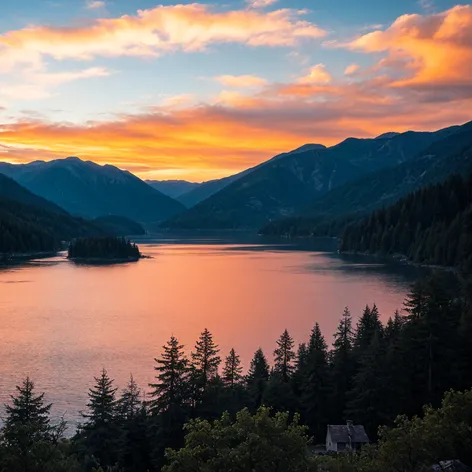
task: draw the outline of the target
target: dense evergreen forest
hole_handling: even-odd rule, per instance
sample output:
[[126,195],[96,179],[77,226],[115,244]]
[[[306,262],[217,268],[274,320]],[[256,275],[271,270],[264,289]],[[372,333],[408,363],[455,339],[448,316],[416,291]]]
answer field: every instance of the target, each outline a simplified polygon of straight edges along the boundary
[[62,240],[68,240],[74,237],[107,234],[99,225],[82,219],[73,217],[66,213],[56,213],[43,208],[0,197],[0,254],[37,252],[58,250]]
[[[6,408],[5,421],[0,434],[0,470],[24,472],[80,472],[197,471],[274,472],[278,471],[371,472],[415,472],[428,469],[444,460],[455,459],[472,466],[472,381],[472,289],[464,281],[463,288],[446,274],[435,274],[429,278],[416,283],[407,298],[402,313],[396,313],[383,325],[377,306],[366,306],[356,325],[348,309],[342,314],[330,349],[318,323],[297,348],[287,329],[274,344],[273,361],[269,366],[269,356],[260,349],[256,351],[247,372],[243,372],[240,358],[234,349],[222,356],[212,334],[205,329],[192,349],[185,349],[173,335],[155,358],[155,379],[145,397],[133,378],[120,393],[105,369],[95,379],[81,425],[72,439],[63,439],[64,423],[52,425],[44,395],[37,395],[30,379],[24,381]],[[360,453],[321,458],[312,452],[312,445],[324,442],[327,424],[345,424],[347,418],[365,427],[373,443]]]
[[72,241],[69,246],[68,255],[69,259],[95,259],[118,260],[138,260],[141,256],[138,246],[127,239],[123,237],[110,237],[102,237],[80,238]]
[[453,176],[443,183],[425,187],[409,195],[393,205],[375,212],[369,217],[361,221],[347,226],[342,238],[341,250],[375,253],[388,255],[401,254],[416,262],[458,267],[468,273],[472,272],[472,174],[465,178],[459,175]]

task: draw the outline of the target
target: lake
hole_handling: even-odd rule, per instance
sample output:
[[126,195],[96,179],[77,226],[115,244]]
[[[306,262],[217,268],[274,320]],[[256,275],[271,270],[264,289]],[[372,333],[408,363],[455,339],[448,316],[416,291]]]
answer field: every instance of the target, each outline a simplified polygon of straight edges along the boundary
[[173,333],[190,351],[201,331],[206,327],[212,332],[223,357],[234,346],[246,368],[255,350],[261,346],[270,361],[277,337],[287,328],[297,343],[306,341],[315,322],[319,322],[329,344],[345,306],[357,318],[366,304],[376,303],[384,321],[400,308],[411,283],[423,273],[423,269],[382,262],[367,257],[338,255],[333,241],[321,241],[314,245],[272,244],[259,239],[223,238],[171,239],[138,239],[142,253],[151,257],[135,263],[105,266],[76,265],[65,258],[65,253],[50,259],[35,260],[20,266],[0,269],[0,402],[4,403],[26,375],[30,376],[49,401],[54,402],[54,414],[63,414],[72,426],[77,422],[79,410],[85,409],[88,388],[93,384],[93,378],[105,366],[120,388],[124,386],[131,372],[144,389],[153,378],[153,359],[159,355],[163,345]]

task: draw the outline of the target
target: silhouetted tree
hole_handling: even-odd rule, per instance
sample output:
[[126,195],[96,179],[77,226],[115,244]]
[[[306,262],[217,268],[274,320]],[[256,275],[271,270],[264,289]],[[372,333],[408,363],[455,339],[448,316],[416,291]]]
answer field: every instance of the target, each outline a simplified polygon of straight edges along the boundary
[[262,399],[269,377],[269,366],[261,347],[255,353],[250,365],[249,371],[247,377],[247,383],[252,405],[257,409],[262,403]]
[[286,329],[277,341],[277,347],[274,352],[275,361],[274,368],[274,372],[279,375],[280,375],[282,380],[287,383],[290,377],[294,370],[294,361],[296,356],[293,350],[294,342]]

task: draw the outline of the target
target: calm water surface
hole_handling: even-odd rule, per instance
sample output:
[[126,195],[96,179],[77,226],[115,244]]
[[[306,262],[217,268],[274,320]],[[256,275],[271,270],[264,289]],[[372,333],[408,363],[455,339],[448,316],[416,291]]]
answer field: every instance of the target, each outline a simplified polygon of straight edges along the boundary
[[342,256],[325,251],[281,245],[242,244],[192,240],[140,241],[141,252],[152,257],[132,264],[108,266],[76,266],[62,256],[0,270],[0,402],[8,401],[8,395],[26,375],[30,375],[39,389],[46,391],[48,400],[54,402],[54,414],[64,414],[72,426],[78,418],[77,412],[85,407],[87,390],[102,367],[106,367],[120,388],[124,386],[130,374],[144,387],[153,379],[153,358],[159,355],[162,345],[174,333],[189,351],[205,326],[212,332],[224,355],[233,347],[239,352],[246,367],[257,347],[261,347],[271,360],[276,339],[286,327],[298,343],[306,340],[314,324],[317,320],[329,342],[346,305],[357,319],[366,303],[377,304],[384,320],[401,308],[404,297],[411,282],[421,274],[417,268],[381,264],[370,259]]

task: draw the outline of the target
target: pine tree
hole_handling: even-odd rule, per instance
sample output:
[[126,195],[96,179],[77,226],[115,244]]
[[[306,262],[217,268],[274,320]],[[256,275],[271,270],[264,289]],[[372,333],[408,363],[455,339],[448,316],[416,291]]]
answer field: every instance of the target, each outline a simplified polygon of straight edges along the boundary
[[385,424],[385,420],[387,415],[386,408],[387,408],[386,401],[388,390],[391,386],[386,382],[385,355],[385,347],[383,337],[378,331],[372,339],[370,344],[363,354],[359,362],[358,370],[353,380],[353,389],[348,393],[349,400],[347,408],[347,414],[349,418],[364,425],[370,438],[375,438],[379,426]]
[[344,421],[344,411],[346,407],[347,394],[350,390],[352,386],[352,381],[354,374],[355,366],[353,354],[353,343],[352,316],[346,306],[334,337],[333,349],[330,354],[333,392],[332,399],[332,404],[331,421],[340,425]]
[[192,361],[192,371],[193,377],[197,391],[205,392],[209,381],[217,376],[219,364],[221,363],[221,359],[218,355],[219,350],[217,345],[214,343],[212,335],[206,328],[201,334],[195,345],[195,351],[191,353]]
[[354,343],[355,356],[360,360],[365,351],[368,349],[374,336],[378,333],[382,331],[382,327],[378,310],[375,304],[374,304],[371,310],[367,304],[363,313],[358,322]]
[[292,376],[292,384],[294,393],[298,398],[301,394],[302,385],[306,374],[306,369],[308,361],[308,351],[306,343],[300,343],[298,349],[295,364],[295,368],[294,372]]
[[98,460],[100,466],[105,467],[111,467],[117,464],[120,458],[121,440],[122,433],[119,422],[119,404],[116,398],[117,388],[114,387],[113,381],[108,375],[107,371],[103,368],[100,377],[95,377],[95,383],[94,387],[89,389],[89,402],[87,403],[88,411],[82,415],[86,420],[85,424],[81,427],[78,433],[78,441],[84,445],[86,453],[90,454]]
[[286,329],[277,341],[277,347],[274,352],[275,359],[274,370],[275,373],[281,376],[283,382],[287,383],[290,377],[294,370],[294,365],[293,363],[296,356],[293,350],[294,344],[293,340]]
[[150,470],[150,450],[151,450],[148,432],[148,412],[146,406],[141,400],[141,390],[131,374],[130,379],[119,400],[119,409],[120,423],[123,434],[122,437],[122,448],[120,460],[120,466],[127,472],[138,472],[146,470]]
[[458,387],[457,382],[460,359],[454,354],[460,322],[461,310],[455,284],[451,285],[446,275],[435,272],[430,278],[415,283],[405,302],[407,314],[402,347],[405,353],[404,375],[408,380],[411,388],[406,413],[415,414],[420,410],[422,405],[430,403],[437,405],[441,400],[442,395],[445,390],[452,387]]
[[50,424],[49,414],[52,404],[44,404],[44,393],[35,396],[34,391],[34,384],[28,376],[21,386],[16,387],[19,396],[11,395],[12,405],[5,405],[7,415],[3,432],[8,437],[9,433],[14,431],[18,427],[27,425],[30,432],[30,439],[33,441],[40,439],[50,439],[52,431]]
[[141,391],[139,387],[133,377],[133,375],[130,375],[130,379],[125,389],[122,394],[118,404],[120,415],[124,418],[131,418],[138,414],[142,407],[141,395]]
[[328,359],[328,350],[326,342],[321,332],[320,326],[317,322],[312,331],[308,347],[306,366],[303,378],[301,403],[302,403],[305,421],[317,438],[323,437],[325,425],[329,422],[328,413],[328,400],[330,392],[330,385]]
[[44,393],[35,396],[34,383],[27,377],[23,384],[17,387],[17,396],[11,396],[12,405],[5,405],[6,415],[3,427],[0,432],[0,469],[6,471],[29,472],[41,472],[54,465],[56,471],[66,472],[66,461],[57,445],[65,430],[65,424],[62,420],[57,426],[51,426],[49,415],[52,404],[44,404]]
[[242,370],[240,358],[232,348],[229,354],[225,360],[225,365],[223,369],[223,381],[226,386],[232,388],[236,385],[240,384],[243,378],[242,374],[243,368]]
[[264,392],[266,388],[269,377],[269,366],[261,347],[256,352],[251,362],[249,371],[247,377],[247,383],[250,396],[254,407],[257,408],[261,405]]
[[155,359],[157,365],[153,369],[158,372],[157,379],[157,383],[150,384],[153,390],[150,394],[152,399],[150,403],[151,412],[155,414],[168,411],[172,414],[175,410],[183,407],[188,400],[189,389],[188,386],[188,361],[183,352],[183,347],[173,335],[170,339],[163,347],[163,351],[160,359]]
[[150,394],[151,398],[149,404],[152,416],[151,428],[152,432],[152,454],[154,466],[158,471],[162,466],[163,455],[166,447],[179,447],[183,439],[183,425],[187,419],[188,411],[191,401],[191,389],[189,375],[189,362],[183,352],[183,347],[175,336],[171,337],[164,347],[160,358],[155,360],[157,365],[153,368],[157,372],[156,383],[150,384],[152,390]]

